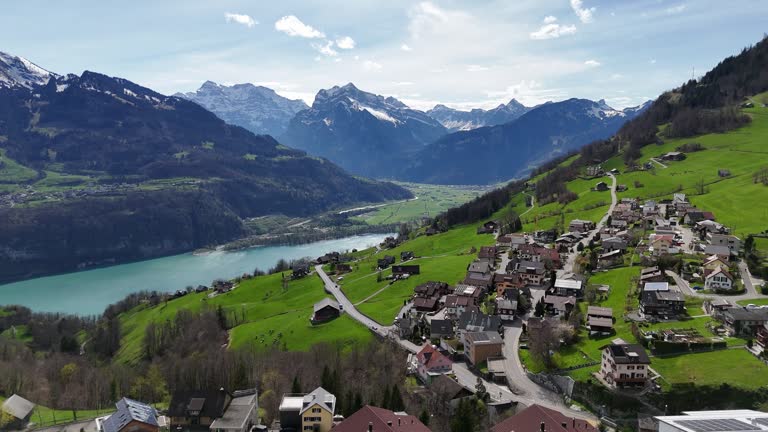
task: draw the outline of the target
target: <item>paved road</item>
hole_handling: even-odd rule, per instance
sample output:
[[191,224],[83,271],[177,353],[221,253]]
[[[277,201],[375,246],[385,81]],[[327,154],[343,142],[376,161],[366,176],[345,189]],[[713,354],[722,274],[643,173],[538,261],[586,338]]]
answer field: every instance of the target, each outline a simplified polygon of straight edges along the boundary
[[[754,287],[748,288],[746,293],[738,295],[727,295],[709,294],[701,293],[691,288],[690,284],[679,276],[680,275],[670,270],[666,270],[666,275],[672,277],[678,287],[685,295],[703,298],[722,298],[726,299],[732,303],[742,300],[748,300],[758,298],[767,298],[764,296],[757,294]],[[745,286],[748,285],[745,278]]]
[[611,179],[612,183],[610,190],[612,202],[608,210],[601,220],[596,224],[596,228],[590,232],[587,236],[572,246],[574,251],[575,252],[570,253],[563,267],[563,269],[558,272],[560,274],[573,272],[576,257],[579,255],[577,249],[579,243],[586,247],[592,239],[594,239],[595,235],[604,227],[607,222],[608,216],[611,215],[617,203],[616,187],[617,185],[615,176],[611,173],[607,174]]

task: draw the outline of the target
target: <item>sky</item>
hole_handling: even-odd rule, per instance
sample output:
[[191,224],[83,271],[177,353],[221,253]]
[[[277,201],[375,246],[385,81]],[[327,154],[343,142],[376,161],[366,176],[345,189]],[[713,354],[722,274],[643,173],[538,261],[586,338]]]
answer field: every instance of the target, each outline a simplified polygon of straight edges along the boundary
[[460,109],[490,108],[515,98],[527,106],[574,97],[605,100],[615,108],[634,106],[707,71],[724,58],[759,40],[767,30],[768,0],[436,0],[429,1],[377,0],[270,1],[262,0],[133,0],[129,2],[83,0],[57,1],[3,0],[3,12],[0,16],[0,51],[22,56],[58,74],[92,71],[122,77],[166,94],[196,90],[206,79],[223,84],[248,83],[268,86],[284,96],[311,102],[318,90],[351,82],[363,90],[398,98],[414,108],[427,109],[439,103]]

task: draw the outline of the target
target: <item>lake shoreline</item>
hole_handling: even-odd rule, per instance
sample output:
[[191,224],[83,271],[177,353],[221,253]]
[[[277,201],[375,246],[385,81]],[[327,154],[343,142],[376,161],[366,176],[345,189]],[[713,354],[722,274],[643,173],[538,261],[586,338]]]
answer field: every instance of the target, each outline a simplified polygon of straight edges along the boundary
[[58,312],[84,316],[102,313],[105,307],[134,292],[145,291],[172,292],[183,289],[187,286],[208,285],[215,279],[231,279],[246,273],[252,274],[256,268],[265,271],[276,264],[279,259],[291,260],[309,257],[313,259],[328,252],[361,249],[377,244],[393,233],[376,233],[322,241],[297,245],[252,247],[245,250],[233,251],[221,250],[193,251],[125,263],[95,267],[70,272],[35,277],[0,284],[0,305],[17,304],[31,308],[35,312]]

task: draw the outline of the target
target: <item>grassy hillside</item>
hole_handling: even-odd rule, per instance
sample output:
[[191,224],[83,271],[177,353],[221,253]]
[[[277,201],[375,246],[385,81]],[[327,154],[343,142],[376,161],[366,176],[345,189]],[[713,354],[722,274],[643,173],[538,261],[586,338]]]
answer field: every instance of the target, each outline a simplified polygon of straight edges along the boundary
[[151,322],[163,322],[172,318],[181,308],[193,311],[222,306],[225,312],[235,314],[244,321],[230,331],[230,346],[239,347],[252,343],[259,347],[276,346],[293,350],[305,350],[315,343],[326,342],[352,343],[369,340],[372,336],[366,328],[345,317],[321,326],[312,326],[309,321],[314,303],[326,297],[322,283],[316,275],[289,282],[287,289],[283,290],[281,273],[254,278],[243,282],[231,292],[211,298],[207,298],[207,293],[191,294],[154,307],[140,306],[121,316],[123,334],[122,345],[116,357],[116,361],[131,363],[139,361],[142,355],[142,343],[146,326]]

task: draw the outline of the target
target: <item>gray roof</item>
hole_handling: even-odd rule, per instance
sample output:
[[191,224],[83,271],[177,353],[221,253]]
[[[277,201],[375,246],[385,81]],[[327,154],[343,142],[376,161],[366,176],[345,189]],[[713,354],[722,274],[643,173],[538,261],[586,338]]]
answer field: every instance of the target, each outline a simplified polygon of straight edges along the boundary
[[430,323],[430,334],[453,334],[453,323],[449,320],[433,319]]
[[484,314],[478,310],[467,310],[459,316],[458,327],[461,330],[467,330],[468,327],[481,328],[484,330],[498,330],[501,324],[500,317],[493,315],[489,316]]
[[485,332],[473,332],[465,334],[465,340],[466,340],[475,344],[499,344],[503,342],[498,332],[492,331]]
[[326,307],[326,306],[330,306],[337,310],[339,310],[339,303],[334,300],[330,298],[324,298],[324,299],[314,304],[314,309],[313,307],[314,312],[316,312]]
[[304,396],[301,413],[303,413],[312,406],[316,404],[329,411],[331,415],[335,414],[336,396],[321,387],[319,387],[310,393]]
[[155,426],[159,426],[157,419],[157,411],[150,405],[127,398],[124,398],[116,403],[117,411],[108,417],[103,424],[103,432],[119,432],[132,421],[136,421]]
[[678,291],[657,291],[655,293],[657,300],[670,301],[675,301],[684,302],[685,298],[683,294]]
[[724,313],[731,316],[735,320],[744,321],[742,320],[757,321],[768,321],[768,309],[761,308],[757,309],[748,309],[744,307],[735,307],[724,310]]
[[490,266],[488,261],[474,261],[470,266],[468,270],[470,272],[486,273],[490,271]]
[[722,255],[729,256],[731,252],[727,246],[717,245],[707,245],[703,251],[708,255]]
[[649,282],[644,284],[643,290],[644,292],[653,291],[669,291],[669,283],[665,282]]
[[253,412],[257,406],[257,394],[253,393],[245,396],[237,397],[232,399],[223,416],[215,420],[210,426],[210,430],[224,429],[241,430],[245,428],[247,423],[253,416]]
[[27,418],[35,407],[35,404],[15,394],[14,394],[3,403],[2,410],[18,419],[22,420]]
[[613,313],[612,308],[593,306],[588,306],[587,311],[587,316],[609,317],[613,317]]

